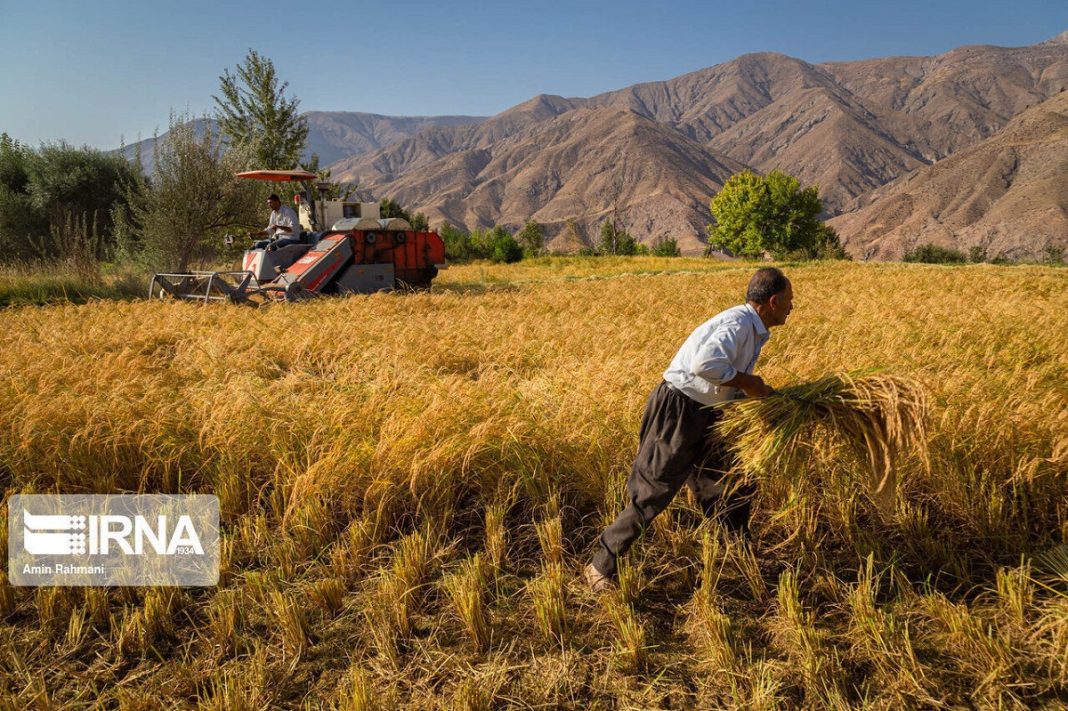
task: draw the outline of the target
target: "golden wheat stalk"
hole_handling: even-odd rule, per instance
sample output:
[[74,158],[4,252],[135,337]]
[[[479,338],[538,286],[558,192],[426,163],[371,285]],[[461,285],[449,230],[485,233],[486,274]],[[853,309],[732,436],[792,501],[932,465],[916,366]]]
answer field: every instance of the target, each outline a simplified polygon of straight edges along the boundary
[[927,464],[926,427],[929,407],[925,391],[918,382],[898,376],[872,373],[862,374],[848,373],[828,376],[811,382],[786,387],[767,397],[730,401],[720,406],[723,413],[714,430],[735,453],[739,464],[745,472],[756,477],[795,476],[811,471],[814,464],[831,461],[834,455],[844,450],[853,454],[859,467],[862,481],[879,504],[891,503],[896,490],[898,469],[902,458],[912,454]]

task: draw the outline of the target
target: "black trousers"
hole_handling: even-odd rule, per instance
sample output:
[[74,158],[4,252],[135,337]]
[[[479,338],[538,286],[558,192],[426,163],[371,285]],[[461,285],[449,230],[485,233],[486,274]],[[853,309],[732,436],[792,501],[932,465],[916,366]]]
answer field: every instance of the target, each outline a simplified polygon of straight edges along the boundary
[[704,406],[685,395],[666,382],[661,382],[648,398],[640,429],[638,452],[627,481],[629,504],[603,533],[592,563],[603,575],[612,576],[616,574],[617,561],[644,532],[654,518],[666,508],[685,483],[692,489],[706,516],[714,517],[730,529],[741,532],[747,531],[754,486],[744,485],[729,492],[722,478],[731,467],[731,455],[723,443],[712,436],[710,428],[720,415],[718,410]]

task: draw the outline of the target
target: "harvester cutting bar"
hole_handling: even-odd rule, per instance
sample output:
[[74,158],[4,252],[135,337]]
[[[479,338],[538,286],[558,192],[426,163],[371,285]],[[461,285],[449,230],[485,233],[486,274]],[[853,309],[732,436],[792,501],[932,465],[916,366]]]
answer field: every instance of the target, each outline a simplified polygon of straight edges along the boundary
[[169,295],[174,298],[202,301],[206,303],[210,301],[226,301],[235,303],[246,302],[250,295],[258,292],[258,285],[253,286],[253,273],[246,271],[218,272],[156,273],[150,283],[149,298],[164,298]]

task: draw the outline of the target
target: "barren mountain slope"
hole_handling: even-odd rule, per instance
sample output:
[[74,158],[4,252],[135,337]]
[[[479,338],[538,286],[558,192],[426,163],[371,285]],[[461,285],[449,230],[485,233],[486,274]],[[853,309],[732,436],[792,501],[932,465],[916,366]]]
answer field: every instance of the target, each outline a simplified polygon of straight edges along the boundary
[[485,117],[461,116],[437,116],[397,117],[355,112],[325,112],[311,111],[304,114],[309,126],[309,133],[305,154],[317,153],[321,165],[325,166],[345,158],[374,151],[428,128],[440,126],[464,126],[482,122]]
[[828,208],[833,211],[861,194],[923,164],[922,159],[880,128],[873,113],[820,67],[780,54],[761,52],[663,82],[646,83],[591,98],[590,104],[624,106],[669,125],[720,152],[765,172],[778,168],[796,175],[805,182],[819,185]]
[[591,97],[588,105],[625,107],[639,114],[670,126],[699,142],[707,142],[727,129],[739,123],[808,82],[812,83],[817,70],[806,62],[776,53],[767,52],[744,55],[731,61],[662,81],[643,83]]
[[727,63],[665,81],[641,84],[591,98],[590,104],[623,105],[669,125],[698,140],[707,140],[712,148],[763,171],[779,168],[818,185],[832,214],[847,207],[853,197],[991,135],[1016,114],[1068,87],[1068,45],[1056,38],[1048,43],[1023,48],[965,47],[934,57],[903,57],[814,65],[776,53],[749,54]]
[[[302,115],[307,119],[309,131],[304,156],[309,158],[313,152],[319,156],[320,165],[325,167],[342,159],[375,151],[421,131],[438,126],[459,127],[480,123],[485,117],[465,116],[441,116],[397,117],[355,112],[308,112]],[[150,173],[153,168],[153,149],[156,138],[148,138],[118,149],[128,160],[139,160]],[[193,119],[198,136],[206,129],[218,133],[216,120],[208,118]],[[168,133],[164,132],[159,138],[165,139]]]
[[[860,98],[876,111],[879,123],[898,135],[907,130],[909,143],[927,161],[938,160],[993,134],[1020,112],[1068,88],[1068,41],[1062,36],[1034,46],[1011,48],[988,46],[966,46],[932,57],[898,57],[826,64],[822,65],[844,88]],[[900,123],[904,115],[912,121]]]
[[373,154],[362,154],[337,162],[331,166],[334,178],[365,184],[380,184],[394,179],[408,172],[426,170],[428,166],[444,156],[454,153],[489,147],[532,125],[552,119],[581,105],[584,100],[545,95],[539,95],[475,125],[463,126],[442,126],[429,128]]
[[[599,222],[615,213],[618,223],[650,243],[661,237],[677,237],[686,253],[699,252],[704,247],[699,237],[710,218],[707,203],[728,176],[745,167],[730,159],[715,154],[670,129],[622,108],[575,109],[547,122],[539,122],[487,148],[474,148],[445,156],[422,170],[410,172],[388,184],[389,193],[404,204],[422,204],[434,225],[443,220],[472,227],[488,227],[497,223],[515,228],[532,218],[542,223],[561,248],[568,238],[566,222],[574,217],[579,232],[589,240],[595,239]],[[379,185],[363,183],[378,195]]]
[[866,197],[867,207],[831,220],[831,225],[838,230],[851,254],[865,258],[898,259],[913,245],[929,243],[966,250],[973,246],[984,247],[989,257],[1039,258],[1047,247],[1068,248],[1068,92],[1063,92],[1015,117],[1002,131],[976,145],[891,183]]
[[[524,200],[485,199],[488,165],[514,149],[499,145],[554,121],[553,140],[569,146],[581,143],[560,131],[587,123],[557,120],[584,107],[621,107],[671,130],[657,133],[671,143],[679,138],[670,131],[763,172],[778,168],[819,186],[828,211],[834,214],[856,205],[856,197],[995,132],[1017,113],[1068,86],[1068,46],[1061,39],[1025,48],[967,47],[929,58],[905,57],[816,65],[775,53],[753,54],[666,81],[643,83],[583,100],[541,95],[476,125],[431,128],[372,153],[335,163],[334,176],[400,199],[415,209],[447,216],[469,228],[500,222],[519,222],[534,215],[515,213],[526,203],[557,218],[592,223],[604,207],[604,200],[590,199],[590,212],[561,213],[561,209],[586,210],[568,193],[553,201],[544,194],[560,181],[556,174],[531,175],[529,171],[552,168],[552,160],[529,159],[523,176],[539,193]],[[674,186],[682,184],[671,163],[655,166],[645,163],[650,196],[670,192],[651,176]],[[648,232],[636,231],[636,236],[648,242],[669,227],[650,223]],[[479,203],[462,208],[457,201],[472,194]],[[704,204],[708,196],[693,196],[688,202]]]

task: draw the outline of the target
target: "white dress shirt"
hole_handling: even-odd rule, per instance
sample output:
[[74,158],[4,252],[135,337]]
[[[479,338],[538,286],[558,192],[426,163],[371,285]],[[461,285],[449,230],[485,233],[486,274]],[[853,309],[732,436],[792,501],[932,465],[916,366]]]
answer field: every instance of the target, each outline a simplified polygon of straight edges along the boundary
[[[285,205],[280,205],[279,209],[272,211],[267,228],[268,235],[272,237],[290,237],[299,238],[301,229],[297,216],[293,209]],[[287,226],[292,228],[292,232],[287,232],[276,229],[280,226]]]
[[744,393],[737,388],[721,385],[725,381],[730,381],[739,371],[751,374],[762,348],[769,338],[769,333],[759,315],[751,305],[747,303],[723,311],[696,328],[684,343],[663,375],[665,380],[690,398],[707,405],[744,397]]

